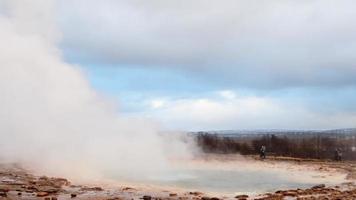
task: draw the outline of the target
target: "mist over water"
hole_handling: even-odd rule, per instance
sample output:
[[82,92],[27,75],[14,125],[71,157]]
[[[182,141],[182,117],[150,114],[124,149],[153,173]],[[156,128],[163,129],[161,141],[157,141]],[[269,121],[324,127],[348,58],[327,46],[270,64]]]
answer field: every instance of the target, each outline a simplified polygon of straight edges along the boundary
[[318,184],[323,184],[330,185],[339,184],[345,181],[345,174],[335,171],[318,171],[314,168],[310,166],[296,165],[293,163],[278,163],[277,167],[275,163],[252,160],[238,155],[216,160],[212,154],[204,159],[194,159],[175,162],[173,166],[166,171],[163,170],[156,174],[152,174],[142,177],[133,177],[129,180],[125,179],[122,175],[113,173],[110,176],[119,182],[126,184],[130,184],[134,186],[140,185],[144,185],[154,186],[159,188],[176,190],[178,189],[186,191],[199,191],[213,195],[225,195],[229,196],[240,193],[247,194],[258,194],[268,192],[272,192],[283,189],[309,188]]
[[35,2],[10,0],[0,2],[0,42],[3,48],[0,49],[0,152],[0,161],[5,162],[19,162],[41,172],[56,175],[68,175],[72,177],[83,178],[99,177],[106,171],[114,171],[127,175],[133,174],[142,176],[148,174],[152,171],[158,171],[169,166],[168,157],[188,155],[184,144],[174,139],[167,140],[159,135],[159,125],[142,119],[129,119],[121,117],[117,112],[118,108],[110,101],[93,90],[86,79],[85,74],[78,66],[71,65],[63,61],[60,51],[57,47],[61,34],[57,29],[51,13],[55,13],[53,1],[42,0]]

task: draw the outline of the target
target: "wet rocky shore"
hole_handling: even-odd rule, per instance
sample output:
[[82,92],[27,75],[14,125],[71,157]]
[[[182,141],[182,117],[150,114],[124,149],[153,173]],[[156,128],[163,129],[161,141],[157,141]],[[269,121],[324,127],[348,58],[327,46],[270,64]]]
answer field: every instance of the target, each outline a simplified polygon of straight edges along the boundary
[[[6,199],[47,200],[77,199],[80,200],[111,200],[132,199],[155,200],[186,200],[190,199],[199,200],[213,200],[226,199],[247,200],[251,199],[266,200],[290,200],[294,199],[299,200],[352,200],[356,199],[356,187],[355,183],[356,163],[341,163],[327,162],[309,161],[316,165],[320,166],[320,170],[336,169],[341,170],[348,174],[348,181],[339,185],[327,186],[323,184],[314,186],[306,189],[294,188],[287,190],[279,190],[269,193],[251,196],[244,194],[231,197],[215,195],[215,196],[209,195],[199,191],[154,190],[123,186],[112,187],[108,188],[99,186],[85,185],[77,185],[73,184],[68,180],[64,178],[40,176],[36,176],[24,169],[16,165],[0,165],[0,200]],[[292,160],[287,162],[305,162]]]

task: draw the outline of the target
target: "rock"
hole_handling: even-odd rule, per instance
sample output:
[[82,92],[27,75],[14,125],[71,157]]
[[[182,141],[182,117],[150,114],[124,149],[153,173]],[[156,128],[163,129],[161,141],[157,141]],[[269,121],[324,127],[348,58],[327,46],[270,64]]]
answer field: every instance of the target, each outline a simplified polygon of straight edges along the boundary
[[0,197],[7,197],[7,193],[5,192],[0,192]]
[[68,187],[73,188],[80,188],[84,186],[79,185],[71,185]]
[[52,197],[51,200],[57,200],[57,197]]
[[219,198],[215,197],[210,197],[212,198],[205,196],[200,198],[202,199],[200,200],[219,200]]
[[125,187],[121,189],[124,191],[131,190],[134,190],[134,188],[130,187]]
[[169,195],[170,197],[177,196],[177,193],[170,193]]
[[320,185],[316,185],[311,188],[312,189],[319,189],[327,187],[324,185],[326,184],[318,184]]
[[249,196],[244,194],[242,195],[238,195],[234,197],[238,199],[239,198],[248,198]]
[[0,186],[0,192],[4,192],[5,193],[9,192],[10,189],[8,187],[4,186]]
[[36,196],[39,197],[44,197],[49,195],[49,193],[45,192],[37,192]]
[[17,185],[22,186],[20,185],[25,185],[26,183],[22,181],[12,180],[6,181],[2,180],[4,181],[1,181],[7,185]]
[[49,178],[45,176],[41,176],[40,178],[39,176],[39,180],[48,180]]
[[248,199],[248,197],[250,196],[246,195],[242,194],[244,195],[238,195],[234,197],[239,200],[244,200]]
[[51,186],[41,186],[37,188],[39,189],[38,190],[42,192],[52,193],[56,193],[60,191],[60,188],[55,187]]
[[23,194],[20,192],[18,192],[17,195],[20,196]]
[[104,190],[100,187],[88,187],[84,186],[79,190],[86,191],[102,191]]
[[141,198],[144,200],[151,200],[152,198],[152,197],[148,195],[145,195]]
[[45,197],[44,200],[51,200],[51,198],[49,197]]
[[35,191],[39,191],[37,187],[32,185],[28,186],[25,188],[28,190]]
[[74,198],[78,195],[73,193],[72,193],[71,196],[71,198]]
[[286,191],[282,193],[283,195],[284,196],[288,196],[295,197],[299,194],[295,191]]
[[204,194],[201,192],[196,191],[194,192],[189,192],[190,195],[198,196]]
[[63,186],[69,186],[70,184],[70,183],[67,179],[61,178],[49,178],[45,176],[41,176],[37,181],[33,181],[32,180],[33,184],[40,186],[48,186],[60,188]]
[[60,178],[53,178],[53,181],[57,184],[55,185],[64,186],[69,186],[71,184],[70,181],[66,180],[68,179]]

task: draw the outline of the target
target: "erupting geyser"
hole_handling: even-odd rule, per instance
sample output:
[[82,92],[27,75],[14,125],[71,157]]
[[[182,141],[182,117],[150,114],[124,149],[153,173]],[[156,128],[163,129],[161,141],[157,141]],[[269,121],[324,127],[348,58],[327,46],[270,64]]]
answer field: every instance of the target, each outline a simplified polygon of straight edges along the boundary
[[[68,175],[85,178],[101,176],[103,172],[114,171],[127,175],[143,175],[152,170],[156,171],[163,168],[167,167],[167,155],[176,150],[171,145],[167,151],[164,139],[157,134],[158,127],[154,124],[140,119],[129,119],[121,118],[116,112],[116,107],[93,90],[88,83],[83,72],[76,66],[68,64],[62,60],[60,50],[56,47],[60,38],[60,33],[56,28],[52,15],[54,11],[52,1],[43,0],[34,2],[9,0],[0,2],[0,42],[2,46],[0,53],[0,158],[2,162],[19,162],[51,175]],[[184,151],[181,145],[179,151]],[[170,139],[170,143],[177,142]]]

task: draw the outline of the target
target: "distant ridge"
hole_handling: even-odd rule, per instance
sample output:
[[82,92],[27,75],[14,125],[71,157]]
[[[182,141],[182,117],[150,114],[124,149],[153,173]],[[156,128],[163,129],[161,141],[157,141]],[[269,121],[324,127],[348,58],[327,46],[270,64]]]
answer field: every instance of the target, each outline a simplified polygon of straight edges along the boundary
[[227,130],[219,130],[199,131],[194,131],[195,133],[198,132],[217,133],[221,133],[223,134],[230,133],[260,133],[279,132],[320,132],[318,133],[324,132],[343,133],[356,133],[356,128],[341,128],[339,129],[304,129],[306,130],[300,129],[247,129]]
[[296,135],[308,135],[312,136],[317,135],[330,135],[328,136],[337,135],[343,135],[345,136],[356,135],[356,128],[344,128],[340,129],[333,129],[317,130],[311,129],[313,130],[302,130],[280,129],[260,129],[252,130],[254,129],[238,130],[224,130],[210,131],[206,131],[190,132],[193,134],[206,133],[211,134],[215,134],[223,136],[232,137],[250,136],[263,135],[271,134],[278,135],[287,135],[291,136]]

